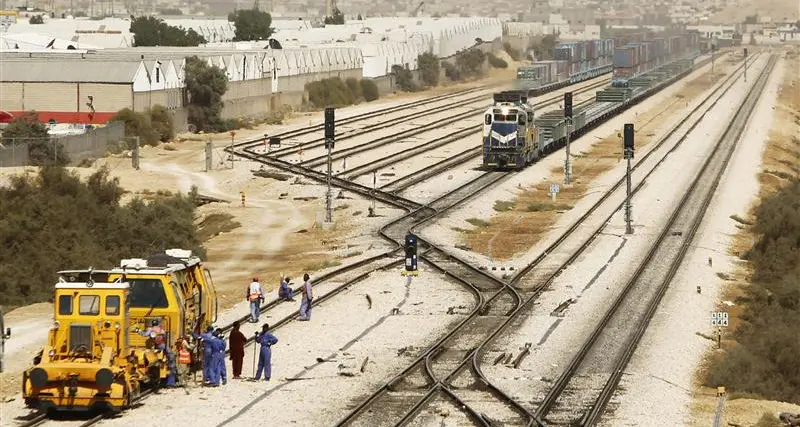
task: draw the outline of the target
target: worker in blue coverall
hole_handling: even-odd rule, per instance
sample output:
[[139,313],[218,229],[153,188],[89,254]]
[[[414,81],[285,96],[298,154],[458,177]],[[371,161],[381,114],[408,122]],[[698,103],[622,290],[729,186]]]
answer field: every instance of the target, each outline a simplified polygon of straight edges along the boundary
[[269,324],[264,323],[261,333],[256,333],[255,341],[260,344],[260,351],[257,370],[255,380],[259,380],[261,376],[262,370],[264,373],[265,381],[269,381],[271,378],[271,346],[277,343],[278,339],[273,334],[269,332]]
[[214,335],[217,340],[216,344],[215,353],[215,366],[218,376],[221,380],[222,385],[227,385],[227,372],[225,362],[226,341],[222,333],[221,329],[217,328],[214,332]]
[[195,334],[195,337],[203,340],[203,376],[204,384],[214,386],[218,385],[219,381],[216,370],[213,363],[215,343],[216,338],[213,335],[213,327],[209,326],[206,331],[206,333],[200,334]]

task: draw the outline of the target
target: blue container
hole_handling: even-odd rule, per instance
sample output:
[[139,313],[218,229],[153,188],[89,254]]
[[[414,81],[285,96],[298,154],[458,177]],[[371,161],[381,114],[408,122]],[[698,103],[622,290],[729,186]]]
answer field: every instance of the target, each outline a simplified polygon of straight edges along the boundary
[[636,65],[636,58],[633,47],[623,47],[615,49],[613,57],[613,64],[614,68],[632,68]]
[[554,55],[556,60],[563,60],[570,61],[572,58],[572,49],[569,47],[559,47],[555,49],[555,55]]

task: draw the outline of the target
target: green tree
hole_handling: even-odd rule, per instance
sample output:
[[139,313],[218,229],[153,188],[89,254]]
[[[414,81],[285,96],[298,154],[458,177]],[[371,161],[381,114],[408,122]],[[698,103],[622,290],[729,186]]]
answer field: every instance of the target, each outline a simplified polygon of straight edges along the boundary
[[46,166],[36,175],[18,175],[10,177],[8,185],[0,186],[0,267],[0,305],[16,306],[51,300],[55,272],[62,269],[96,267],[106,268],[118,264],[121,258],[147,257],[165,248],[178,247],[194,250],[200,257],[205,255],[194,224],[195,201],[193,196],[162,194],[157,198],[147,202],[137,199],[123,206],[119,203],[125,191],[120,187],[118,179],[110,179],[108,169],[102,169],[83,180],[75,173],[60,167]]
[[142,145],[155,145],[159,140],[157,132],[152,127],[150,118],[148,115],[136,112],[129,108],[125,108],[118,111],[111,120],[114,121],[123,121],[125,124],[125,137],[139,137],[139,143]]
[[44,21],[42,15],[33,15],[29,20],[29,24],[34,25],[40,24],[44,24]]
[[363,18],[361,14],[359,13],[357,16],[357,20],[361,21],[362,19],[363,21]]
[[267,40],[273,34],[274,30],[271,26],[271,16],[269,13],[260,11],[256,8],[248,10],[238,10],[229,15],[229,21],[235,22],[235,32],[234,41],[244,41]]
[[223,70],[215,66],[211,66],[205,61],[195,56],[186,59],[185,78],[186,90],[189,96],[188,105],[188,122],[196,127],[197,131],[215,130],[221,127],[223,123],[220,117],[223,106],[222,96],[227,91],[228,85],[227,76]]
[[208,42],[199,34],[192,29],[185,29],[182,27],[176,27],[166,24],[163,20],[150,16],[131,17],[130,32],[134,34],[134,46],[197,46]]
[[342,25],[346,22],[343,13],[336,7],[334,7],[332,11],[332,16],[326,16],[324,22],[327,25]]
[[413,79],[413,75],[407,67],[399,65],[393,65],[391,69],[391,73],[395,78],[395,82],[400,89],[407,92],[414,92],[420,89],[416,82]]
[[69,157],[65,152],[62,144],[56,140],[51,140],[48,133],[47,127],[39,121],[38,115],[34,112],[27,112],[10,123],[3,131],[1,140],[4,145],[22,144],[27,145],[28,151],[28,160],[29,164],[35,166],[58,165],[65,165],[69,163]]
[[434,87],[438,85],[440,72],[440,67],[439,58],[430,52],[426,52],[418,56],[418,67],[420,71],[420,78],[424,85],[431,87]]
[[360,82],[361,89],[364,99],[369,102],[379,99],[379,91],[376,83],[371,80],[366,79],[362,79]]

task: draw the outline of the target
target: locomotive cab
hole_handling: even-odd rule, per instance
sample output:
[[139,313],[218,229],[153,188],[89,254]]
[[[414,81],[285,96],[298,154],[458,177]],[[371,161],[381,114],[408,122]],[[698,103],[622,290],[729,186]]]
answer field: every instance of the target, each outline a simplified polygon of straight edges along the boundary
[[35,365],[23,373],[23,396],[27,406],[43,410],[51,409],[67,410],[101,409],[119,411],[128,405],[130,397],[136,387],[127,371],[128,339],[128,283],[119,281],[111,283],[85,282],[67,282],[62,280],[55,286],[54,323],[49,332],[47,345],[34,361]]
[[533,108],[527,102],[527,96],[519,92],[504,92],[494,95],[495,105],[487,110],[484,117],[484,133],[483,137],[484,165],[488,167],[507,168],[507,167],[521,169],[535,158],[535,147],[536,135]]

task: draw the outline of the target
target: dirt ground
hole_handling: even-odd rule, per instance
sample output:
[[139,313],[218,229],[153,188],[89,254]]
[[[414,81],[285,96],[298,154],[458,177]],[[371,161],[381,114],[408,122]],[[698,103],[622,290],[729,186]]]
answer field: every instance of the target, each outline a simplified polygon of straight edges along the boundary
[[[252,171],[259,167],[255,163],[237,160],[232,165],[221,149],[230,142],[230,135],[225,133],[203,135],[181,134],[171,143],[141,149],[140,171],[131,168],[131,159],[123,155],[99,159],[90,167],[71,168],[85,178],[104,165],[128,192],[122,202],[135,196],[146,199],[156,197],[160,191],[186,192],[196,185],[200,194],[224,200],[198,207],[196,220],[202,235],[208,238],[204,244],[207,251],[206,266],[210,269],[218,292],[220,313],[243,301],[243,290],[253,276],[257,276],[267,290],[276,288],[282,275],[289,275],[297,285],[306,271],[313,276],[342,264],[353,262],[378,244],[373,231],[400,211],[378,205],[376,218],[367,218],[369,201],[348,197],[334,200],[334,228],[324,231],[318,224],[324,211],[324,186],[301,179],[298,185],[293,177],[286,181],[253,176]],[[12,337],[6,344],[6,372],[0,374],[0,399],[7,399],[18,392],[22,371],[45,342],[47,330],[52,321],[52,304],[43,303],[16,309],[6,314],[6,325],[12,327]],[[287,116],[282,125],[260,125],[254,128],[237,131],[236,141],[280,132],[290,127],[307,125],[310,118],[318,119],[320,112],[296,112]],[[509,59],[509,69],[490,69],[485,78],[463,83],[449,83],[425,92],[427,96],[508,81],[514,77],[516,68]],[[36,168],[0,168],[0,186],[12,175],[37,172]],[[375,105],[408,100],[421,94],[396,93],[382,97]],[[204,148],[206,140],[214,143],[213,170],[205,172]],[[243,190],[247,206],[241,207],[240,194]]]
[[[507,260],[519,253],[526,251],[548,233],[557,220],[559,214],[572,208],[575,202],[583,197],[591,186],[594,179],[615,166],[622,160],[621,139],[615,132],[594,143],[587,152],[573,154],[572,170],[576,179],[571,186],[562,186],[556,203],[552,202],[549,193],[549,183],[559,181],[563,175],[563,167],[551,169],[549,178],[534,186],[520,189],[516,198],[509,201],[496,201],[495,206],[496,214],[488,221],[475,221],[475,229],[462,232],[462,242],[476,252],[498,260]],[[714,76],[706,75],[694,79],[672,97],[666,99],[657,106],[638,116],[634,121],[637,137],[637,149],[649,145],[656,129],[674,114],[682,114],[682,106],[690,102],[725,76],[730,64],[726,59],[716,68]]]
[[[798,167],[800,163],[800,75],[788,70],[797,70],[800,65],[800,48],[794,48],[793,58],[785,62],[786,71],[781,85],[768,143],[762,155],[762,172],[758,175],[760,187],[758,199],[743,218],[736,218],[739,230],[730,249],[731,255],[737,256],[746,252],[752,245],[755,238],[750,226],[753,220],[753,213],[758,201],[773,194],[787,182],[786,177],[800,174]],[[800,414],[800,406],[787,403],[743,398],[728,400],[725,405],[723,422],[730,425],[753,426],[764,413],[792,412]],[[743,296],[746,288],[750,283],[752,272],[750,264],[744,260],[740,260],[734,273],[725,279],[729,280],[720,307],[720,311],[728,311],[730,318],[728,330],[734,330],[741,323],[742,305],[727,305],[724,301],[734,301]],[[706,361],[696,374],[695,403],[692,408],[693,420],[706,420],[705,424],[697,422],[698,426],[707,424],[707,420],[712,419],[716,409],[717,398],[713,389],[701,386],[708,367],[711,354],[707,354]],[[723,349],[730,348],[737,343],[729,337],[724,336],[721,345]]]

